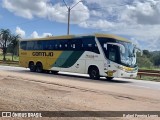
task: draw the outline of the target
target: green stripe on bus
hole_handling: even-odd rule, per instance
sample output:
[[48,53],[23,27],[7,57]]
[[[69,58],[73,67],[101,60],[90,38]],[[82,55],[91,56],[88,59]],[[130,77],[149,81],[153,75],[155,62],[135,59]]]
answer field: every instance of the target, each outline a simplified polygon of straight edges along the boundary
[[68,68],[74,65],[84,52],[85,51],[74,51],[69,57],[66,61],[61,67],[62,68]]
[[60,67],[66,62],[68,58],[72,55],[73,51],[63,51],[62,53],[53,65],[53,67]]

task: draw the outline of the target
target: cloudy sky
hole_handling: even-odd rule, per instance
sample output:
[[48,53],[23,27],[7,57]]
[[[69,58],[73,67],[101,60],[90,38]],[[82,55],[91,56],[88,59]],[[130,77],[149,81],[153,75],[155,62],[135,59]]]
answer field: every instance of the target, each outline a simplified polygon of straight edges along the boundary
[[[67,5],[71,7],[75,5],[78,2],[80,3],[71,10],[71,23],[70,34],[81,34],[104,33],[109,33],[119,35],[128,38],[136,44],[143,49],[154,50],[160,50],[160,0],[82,0],[82,3],[77,0],[65,0]],[[17,34],[21,34],[21,38],[30,38],[43,37],[47,35],[65,35],[67,32],[67,16],[68,12],[63,0],[0,0],[0,28],[9,28],[13,32]]]

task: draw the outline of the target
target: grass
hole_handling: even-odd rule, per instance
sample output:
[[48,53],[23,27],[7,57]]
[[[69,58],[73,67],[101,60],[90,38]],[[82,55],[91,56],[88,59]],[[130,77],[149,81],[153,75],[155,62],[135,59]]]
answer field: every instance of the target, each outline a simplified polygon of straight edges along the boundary
[[[18,63],[14,64],[16,63],[12,63],[12,58],[11,54],[7,54],[6,56],[6,60],[7,61],[3,62],[3,56],[4,55],[0,54],[0,65],[9,66],[19,66],[19,64]],[[17,56],[13,56],[13,61],[19,61],[19,57]]]
[[146,70],[160,70],[160,67],[154,67],[154,66],[150,68],[144,67],[139,68],[139,69]]
[[8,66],[19,67],[19,64],[15,64],[7,63],[1,63],[0,61],[0,65],[4,66]]
[[142,80],[151,81],[160,82],[160,77],[147,76],[142,76],[141,79],[138,75],[136,79],[138,80]]
[[[6,57],[6,61],[12,61],[12,56],[9,54],[7,54]],[[13,61],[19,61],[19,57],[17,56],[13,56]],[[0,60],[3,60],[3,55],[0,55]]]

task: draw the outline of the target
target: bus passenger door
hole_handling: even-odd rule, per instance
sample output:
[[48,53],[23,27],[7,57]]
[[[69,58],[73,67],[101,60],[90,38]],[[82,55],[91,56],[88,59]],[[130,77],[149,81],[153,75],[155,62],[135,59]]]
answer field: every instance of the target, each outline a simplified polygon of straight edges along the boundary
[[108,52],[107,57],[109,59],[108,64],[108,77],[112,77],[114,74],[117,68],[115,67],[115,63],[118,63],[119,59],[117,58],[119,58],[118,55],[119,57],[118,50],[118,46],[114,45],[108,45],[107,54]]

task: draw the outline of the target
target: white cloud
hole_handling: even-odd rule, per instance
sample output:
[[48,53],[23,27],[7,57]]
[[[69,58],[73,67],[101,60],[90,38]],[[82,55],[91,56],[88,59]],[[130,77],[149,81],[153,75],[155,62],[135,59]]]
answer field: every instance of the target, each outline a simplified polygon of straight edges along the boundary
[[[68,15],[67,9],[65,5],[61,3],[57,3],[52,5],[51,2],[53,1],[49,0],[14,0],[3,0],[2,4],[4,8],[8,9],[11,13],[12,12],[16,15],[29,19],[31,19],[35,17],[44,18],[46,18],[50,20],[55,21],[66,23],[67,23],[67,19]],[[77,23],[88,19],[89,17],[89,11],[87,7],[81,2],[74,8],[74,11],[71,10],[72,13],[71,18],[71,24],[73,23]],[[82,12],[78,10],[85,10],[85,12]],[[74,1],[74,3],[70,5],[72,6],[76,3]]]
[[[103,9],[98,10],[98,13],[96,10],[96,13],[92,12],[92,14],[94,18],[94,22],[89,20],[88,21],[90,22],[81,23],[80,25],[86,28],[95,28],[105,32],[109,32],[120,35],[129,36],[132,40],[134,42],[142,48],[144,49],[155,50],[160,50],[160,33],[159,35],[160,27],[160,1],[158,0],[129,0],[131,1],[125,0],[111,0],[113,1],[107,0],[94,0],[90,1],[86,0],[86,2],[90,5],[95,5],[100,7]],[[101,21],[99,20],[108,21],[105,23],[109,23],[108,25],[104,23],[102,28],[102,24],[98,23],[97,25],[97,21]],[[91,25],[92,22],[95,25]]]
[[31,34],[31,38],[41,38],[51,36],[53,35],[50,33],[44,33],[41,35],[38,34],[37,31],[35,31]]
[[39,38],[40,37],[36,31],[35,31],[31,34],[31,38]]
[[46,37],[51,36],[53,35],[50,33],[44,33],[43,32],[42,37]]
[[20,28],[21,27],[16,27],[16,31],[15,32],[18,36],[19,34],[21,38],[24,38],[25,36],[25,31]]
[[[134,41],[145,49],[156,50],[160,50],[160,33],[159,35],[160,27],[160,0],[84,0],[75,7],[71,10],[71,24],[76,24],[84,28],[94,29],[96,31],[104,31],[105,33],[109,32],[115,34],[121,35],[128,36],[133,39],[134,37]],[[45,18],[54,21],[65,23],[67,23],[67,9],[63,2],[64,1],[57,1],[51,4],[52,0],[33,0],[19,0],[3,0],[2,4],[4,8],[8,9],[8,10],[16,15],[29,19],[36,18],[34,17]],[[44,35],[39,35],[35,30],[32,34],[32,37],[41,37]],[[72,6],[80,0],[74,0],[68,5]]]
[[81,22],[79,25],[83,27],[88,28],[101,29],[105,29],[114,27],[114,25],[110,22],[106,20],[100,20],[102,19],[95,21],[89,21]]

